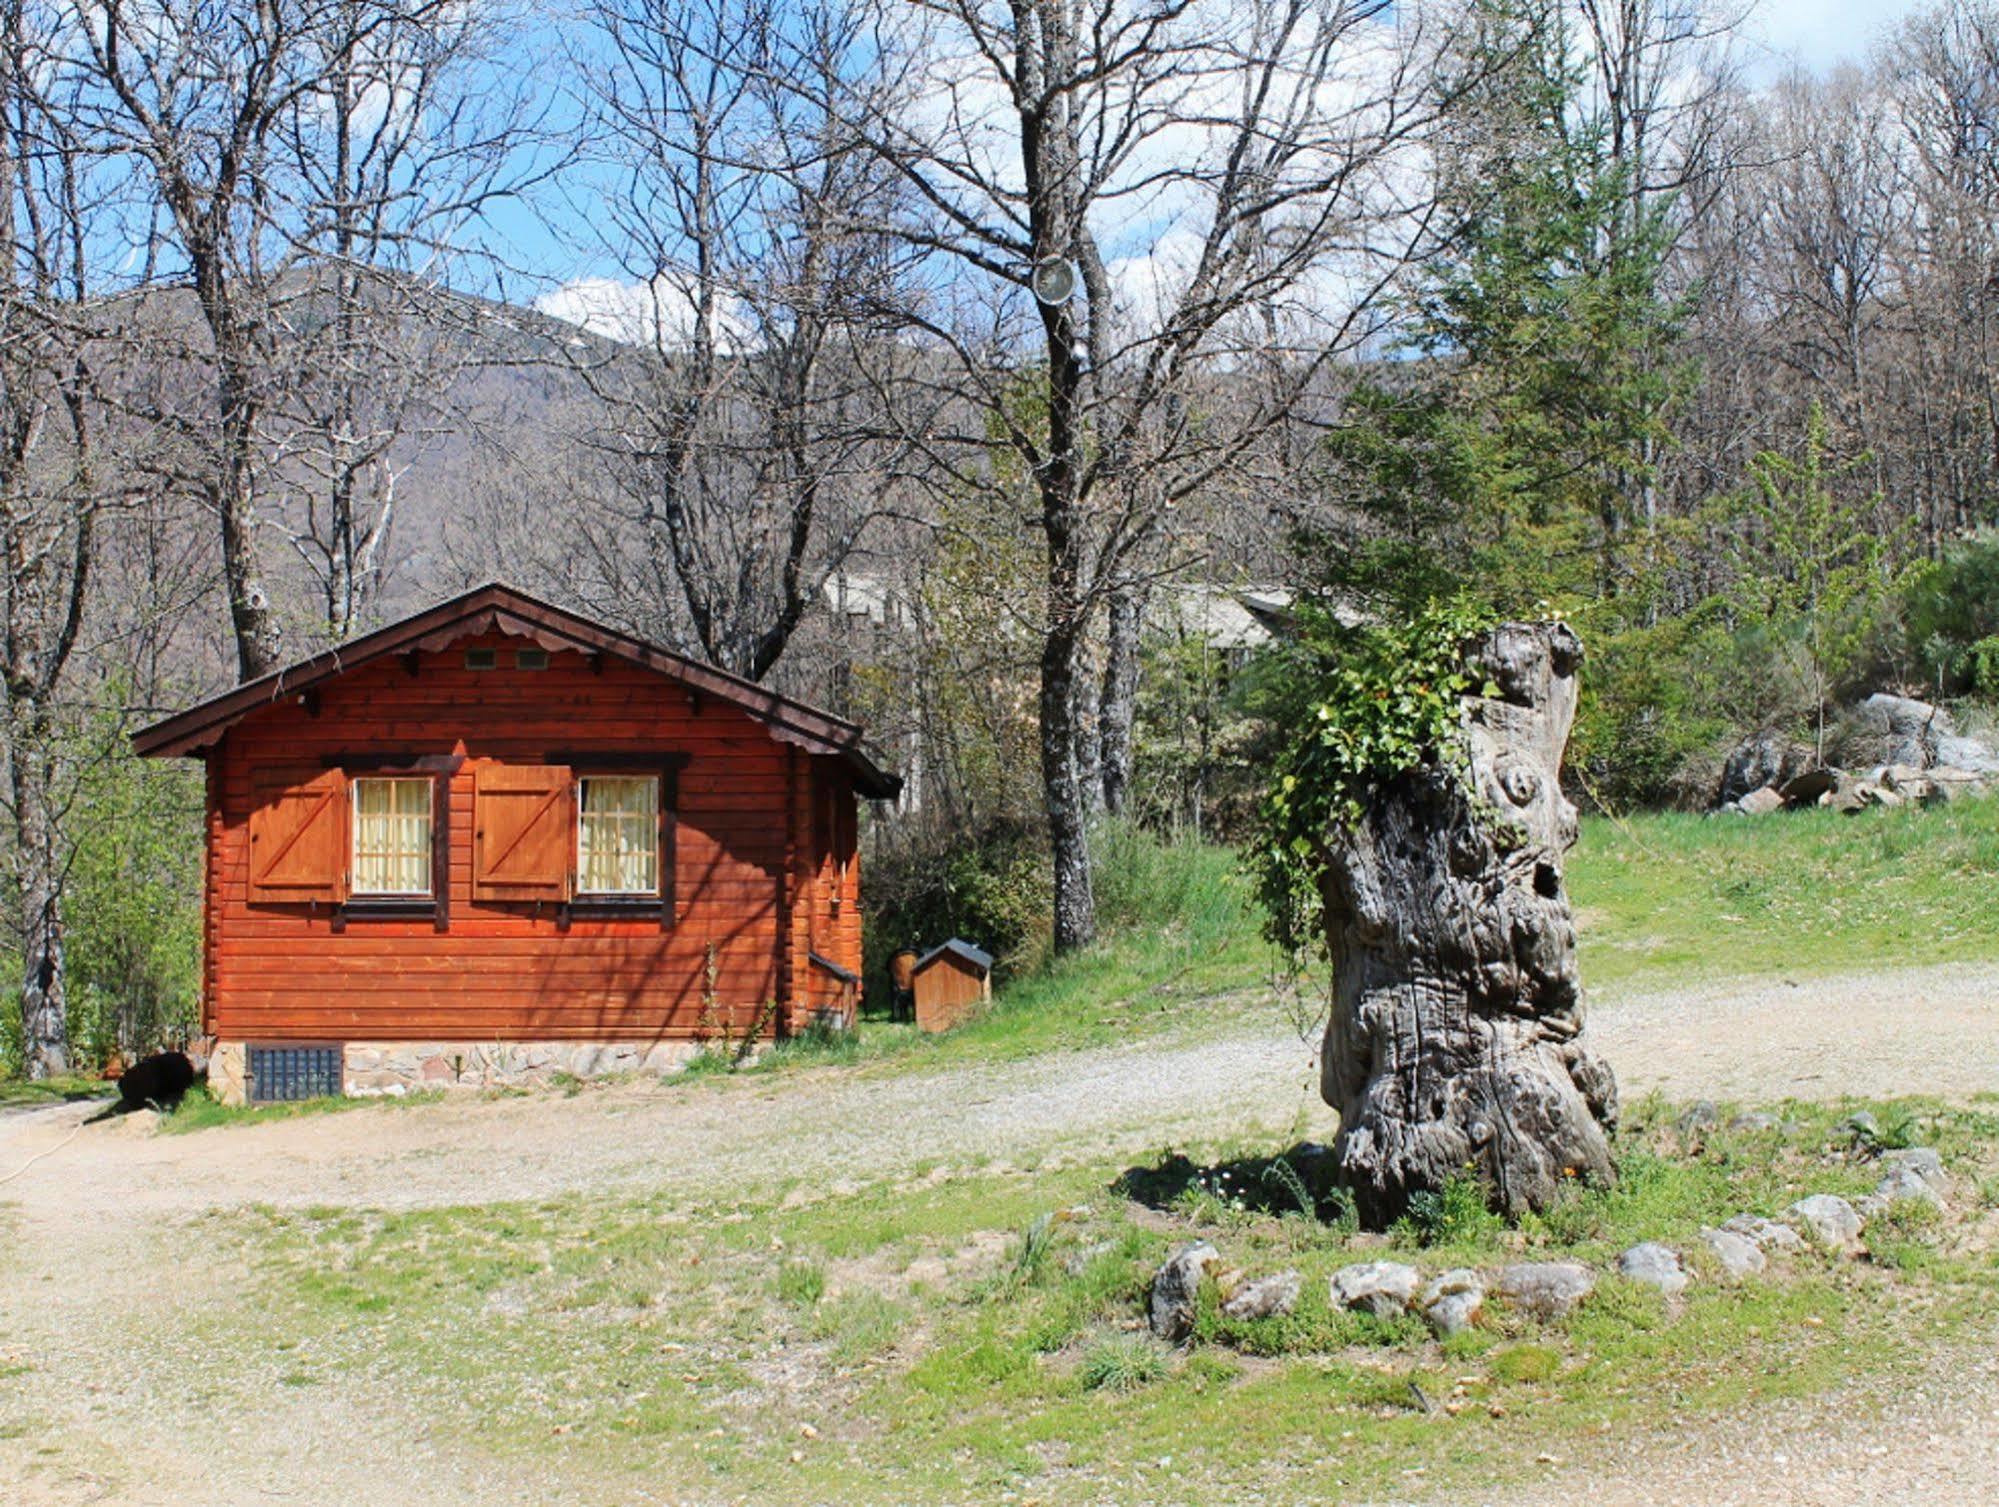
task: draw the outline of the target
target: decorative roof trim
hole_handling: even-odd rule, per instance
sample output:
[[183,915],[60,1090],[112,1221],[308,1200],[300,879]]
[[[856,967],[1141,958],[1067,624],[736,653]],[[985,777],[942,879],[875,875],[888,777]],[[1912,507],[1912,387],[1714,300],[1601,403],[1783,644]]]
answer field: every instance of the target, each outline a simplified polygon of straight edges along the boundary
[[200,754],[245,716],[379,659],[414,650],[435,650],[466,636],[493,631],[531,639],[543,648],[615,655],[745,711],[768,727],[773,737],[813,753],[840,758],[854,772],[857,788],[869,799],[893,799],[900,789],[900,778],[877,765],[865,750],[859,725],[687,657],[645,642],[496,582],[484,585],[360,638],[332,648],[210,698],[134,734],[131,746],[142,756],[170,757]]

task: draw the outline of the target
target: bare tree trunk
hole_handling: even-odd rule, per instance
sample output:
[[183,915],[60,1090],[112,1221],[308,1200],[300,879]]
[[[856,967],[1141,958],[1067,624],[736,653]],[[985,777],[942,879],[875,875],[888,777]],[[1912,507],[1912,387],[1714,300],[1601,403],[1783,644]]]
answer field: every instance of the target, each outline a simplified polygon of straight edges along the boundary
[[1092,647],[1087,636],[1077,646],[1075,673],[1072,685],[1076,700],[1071,731],[1075,741],[1075,762],[1076,776],[1086,812],[1092,819],[1103,812],[1100,680]]
[[1142,607],[1138,587],[1128,583],[1116,587],[1109,596],[1105,666],[1099,707],[1100,771],[1104,809],[1114,817],[1125,814],[1133,771],[1133,739],[1140,666],[1139,654]]
[[1075,733],[1075,642],[1070,632],[1051,632],[1044,642],[1041,664],[1040,727],[1045,810],[1049,826],[1054,883],[1053,937],[1056,951],[1066,953],[1089,945],[1095,934],[1095,907],[1084,795],[1077,771]]
[[71,1065],[67,1025],[58,836],[51,806],[43,753],[28,739],[10,763],[22,956],[21,1008],[27,1077],[40,1080],[68,1072]]
[[278,668],[280,661],[280,630],[264,580],[261,557],[257,544],[254,487],[249,462],[226,465],[218,486],[214,489],[215,509],[221,524],[223,572],[239,663],[239,681],[250,682]]
[[1586,1044],[1572,919],[1562,880],[1561,859],[1576,837],[1576,813],[1559,788],[1559,768],[1575,712],[1581,643],[1562,625],[1505,625],[1469,648],[1476,673],[1497,683],[1497,697],[1466,699],[1470,788],[1453,772],[1437,767],[1398,778],[1375,796],[1357,827],[1330,840],[1324,899],[1328,947],[1336,962],[1333,1009],[1322,1054],[1322,1094],[1342,1115],[1336,1160],[1364,1222],[1377,1227],[1404,1213],[1413,1194],[1436,1189],[1468,1166],[1484,1178],[1494,1205],[1513,1216],[1546,1207],[1573,1177],[1608,1182],[1615,1176],[1606,1134],[1616,1119],[1616,1089],[1610,1069]]

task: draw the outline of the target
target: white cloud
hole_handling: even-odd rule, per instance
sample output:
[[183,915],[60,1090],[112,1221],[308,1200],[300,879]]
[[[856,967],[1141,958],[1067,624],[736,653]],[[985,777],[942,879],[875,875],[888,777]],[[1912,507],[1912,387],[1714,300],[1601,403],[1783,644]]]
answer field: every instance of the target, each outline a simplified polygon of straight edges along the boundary
[[[613,340],[667,350],[684,349],[691,345],[697,316],[694,298],[688,288],[664,273],[647,283],[600,276],[579,277],[534,300],[538,312],[576,325]],[[725,297],[713,316],[717,342],[728,349],[742,344],[749,325],[737,303]]]
[[1793,58],[1813,68],[1825,68],[1843,61],[1859,61],[1894,23],[1924,7],[1928,0],[1759,0],[1746,20],[1745,37],[1770,49],[1775,61]]

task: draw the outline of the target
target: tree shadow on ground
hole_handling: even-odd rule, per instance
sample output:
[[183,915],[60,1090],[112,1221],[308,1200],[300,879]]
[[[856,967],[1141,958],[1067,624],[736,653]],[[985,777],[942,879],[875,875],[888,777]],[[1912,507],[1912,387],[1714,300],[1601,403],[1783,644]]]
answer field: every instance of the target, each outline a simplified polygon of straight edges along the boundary
[[1174,1153],[1150,1165],[1127,1168],[1112,1184],[1115,1193],[1161,1212],[1183,1208],[1191,1201],[1209,1197],[1240,1212],[1271,1215],[1302,1214],[1332,1224],[1351,1218],[1351,1198],[1335,1183],[1335,1167],[1330,1148],[1315,1142],[1302,1142],[1277,1155],[1241,1157],[1208,1164],[1197,1163],[1182,1153]]

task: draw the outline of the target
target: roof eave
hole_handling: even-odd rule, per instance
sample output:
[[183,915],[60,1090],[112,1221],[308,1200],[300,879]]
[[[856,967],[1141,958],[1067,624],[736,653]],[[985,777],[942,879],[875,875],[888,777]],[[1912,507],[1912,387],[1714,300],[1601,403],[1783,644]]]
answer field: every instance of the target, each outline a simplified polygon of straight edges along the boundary
[[132,735],[133,752],[150,758],[204,754],[235,721],[376,658],[403,651],[441,634],[480,630],[474,619],[491,612],[495,630],[505,615],[530,632],[545,633],[582,652],[610,653],[737,706],[764,722],[779,739],[846,759],[855,770],[857,787],[872,799],[893,799],[900,791],[901,779],[877,766],[861,749],[861,727],[730,674],[609,629],[499,583],[489,583],[351,642],[325,651],[209,699]]

